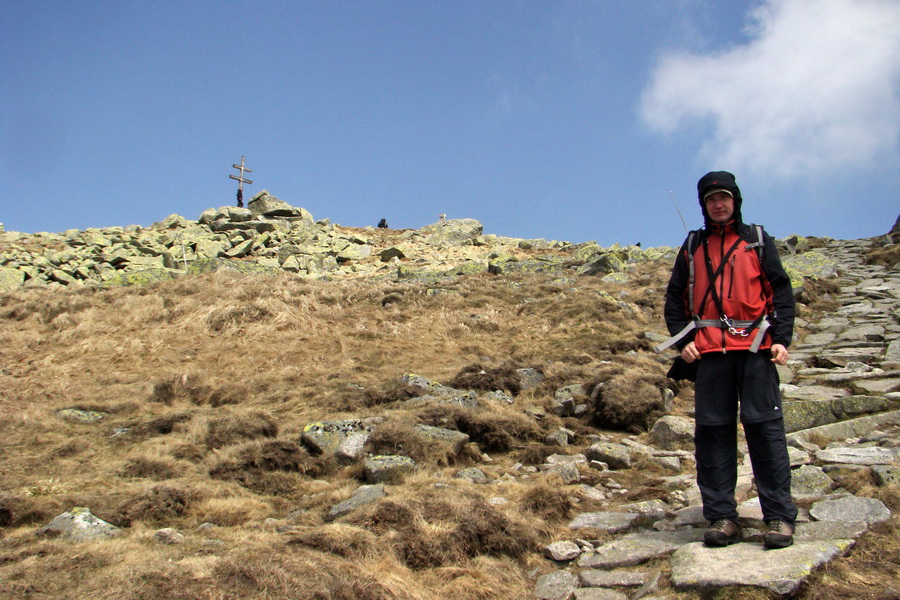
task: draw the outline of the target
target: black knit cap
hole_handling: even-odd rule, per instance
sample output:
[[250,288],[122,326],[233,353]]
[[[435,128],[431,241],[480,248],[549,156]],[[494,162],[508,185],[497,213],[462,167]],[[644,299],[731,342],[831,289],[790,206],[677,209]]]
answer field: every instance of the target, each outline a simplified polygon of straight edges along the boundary
[[741,208],[742,202],[742,197],[734,175],[726,171],[714,171],[706,174],[698,181],[697,188],[699,201],[705,221],[708,226],[711,223],[705,207],[704,197],[710,190],[719,189],[728,190],[734,199],[734,218],[737,223],[742,222]]

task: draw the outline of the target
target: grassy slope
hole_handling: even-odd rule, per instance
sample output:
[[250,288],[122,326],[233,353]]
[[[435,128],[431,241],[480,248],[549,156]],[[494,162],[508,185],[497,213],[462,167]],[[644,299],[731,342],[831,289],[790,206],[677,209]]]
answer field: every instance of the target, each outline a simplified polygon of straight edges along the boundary
[[[542,476],[523,477],[517,463],[531,464],[560,449],[543,447],[544,436],[562,426],[575,430],[580,445],[595,431],[586,420],[529,417],[523,409],[547,407],[556,387],[593,380],[607,362],[630,350],[647,351],[642,332],[661,329],[660,303],[669,265],[641,265],[627,289],[589,277],[565,285],[543,276],[467,276],[438,287],[386,281],[309,281],[286,275],[271,277],[221,273],[162,283],[148,288],[28,290],[0,296],[0,514],[7,508],[12,522],[0,531],[0,598],[153,598],[516,599],[530,597],[535,573],[551,568],[539,551],[548,542],[572,537],[565,525],[573,512],[600,508],[582,498],[576,486],[563,486]],[[377,450],[403,449],[418,459],[421,470],[402,485],[389,486],[389,498],[337,523],[324,524],[324,513],[360,485],[361,469],[310,456],[297,442],[303,426],[314,420],[379,415],[387,420]],[[537,366],[548,376],[540,388],[520,394],[512,407],[494,403],[477,411],[401,405],[397,379],[408,371],[445,383],[474,363],[486,369]],[[49,519],[75,506],[88,506],[100,517],[129,528],[126,537],[76,545],[33,535]],[[464,422],[481,436],[460,457],[419,446],[409,430],[417,421],[437,425]],[[647,465],[616,477],[630,491],[621,502],[658,497],[660,472]],[[811,598],[852,597],[826,594],[867,574],[865,560],[856,568],[837,567],[805,593]],[[498,482],[479,487],[453,478],[458,469],[476,464]],[[58,409],[74,408],[104,412],[101,422],[88,424],[59,418]],[[174,527],[187,533],[186,544],[166,547],[151,538],[160,527]],[[665,366],[650,359],[638,366],[657,377]],[[872,543],[898,543],[891,528]],[[599,473],[584,469],[586,483],[602,481]],[[207,521],[219,526],[203,534],[195,529]],[[688,396],[676,400],[676,410],[688,408]],[[511,500],[502,506],[487,502],[497,496]]]

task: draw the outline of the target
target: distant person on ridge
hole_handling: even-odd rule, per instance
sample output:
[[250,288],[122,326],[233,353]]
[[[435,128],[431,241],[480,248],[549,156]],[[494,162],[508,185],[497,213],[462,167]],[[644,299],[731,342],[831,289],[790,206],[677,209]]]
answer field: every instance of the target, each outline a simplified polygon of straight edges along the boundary
[[695,401],[695,450],[698,486],[701,492],[704,517],[712,523],[703,538],[706,546],[726,546],[740,540],[735,492],[737,480],[737,416],[743,427],[765,524],[764,547],[781,548],[792,545],[797,509],[790,494],[791,476],[776,365],[786,365],[792,336],[795,308],[790,280],[782,266],[774,241],[761,227],[742,223],[742,196],[732,173],[722,171],[705,174],[698,182],[698,196],[706,226],[702,230],[690,232],[677,257],[666,292],[664,312],[666,323],[673,338],[657,347],[658,351],[675,343],[685,364],[696,366]]
[[382,218],[377,225],[378,228],[384,228],[384,229],[388,228],[388,224],[385,218]]

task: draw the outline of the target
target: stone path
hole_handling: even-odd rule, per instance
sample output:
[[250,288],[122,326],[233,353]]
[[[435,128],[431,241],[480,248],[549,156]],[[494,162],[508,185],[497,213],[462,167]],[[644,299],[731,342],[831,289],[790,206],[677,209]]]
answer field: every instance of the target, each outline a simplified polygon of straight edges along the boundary
[[[764,528],[757,499],[750,495],[740,506],[742,542],[726,548],[705,548],[701,537],[707,525],[700,512],[699,496],[688,464],[681,475],[669,479],[686,485],[684,506],[677,509],[659,501],[628,506],[626,511],[580,514],[570,524],[574,539],[549,545],[544,553],[560,567],[538,578],[534,597],[544,600],[625,600],[672,598],[679,591],[708,590],[734,585],[759,587],[784,596],[792,595],[815,570],[845,554],[870,525],[891,518],[890,511],[878,499],[855,497],[841,487],[841,479],[863,469],[870,469],[878,485],[898,485],[900,476],[900,271],[864,264],[864,255],[872,246],[871,240],[829,241],[817,251],[834,263],[840,288],[836,298],[840,306],[833,314],[814,322],[797,322],[809,334],[792,347],[792,362],[781,372],[793,473],[793,494],[809,510],[801,510],[793,547],[766,551],[760,542]],[[588,527],[613,533],[613,540],[601,543],[577,537],[580,529]],[[748,459],[740,470],[739,494],[753,489]],[[663,578],[659,560],[668,561],[671,574]]]

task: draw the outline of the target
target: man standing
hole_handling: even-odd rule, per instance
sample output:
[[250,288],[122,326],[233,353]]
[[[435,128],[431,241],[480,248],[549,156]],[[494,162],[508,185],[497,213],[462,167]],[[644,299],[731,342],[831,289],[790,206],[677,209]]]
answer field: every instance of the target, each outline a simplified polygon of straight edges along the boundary
[[768,524],[764,539],[765,548],[782,548],[792,545],[797,509],[790,494],[790,471],[776,364],[784,365],[788,360],[795,310],[790,280],[781,264],[773,239],[759,227],[742,223],[742,197],[733,175],[725,171],[707,173],[698,182],[698,195],[705,222],[704,229],[689,234],[675,262],[665,298],[665,320],[673,339],[661,346],[676,344],[685,363],[697,363],[695,390],[695,455],[704,515],[712,524],[703,537],[706,546],[725,546],[740,540],[735,492],[737,480],[737,417],[742,423],[764,520]]

